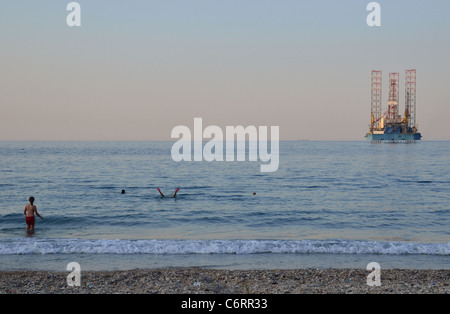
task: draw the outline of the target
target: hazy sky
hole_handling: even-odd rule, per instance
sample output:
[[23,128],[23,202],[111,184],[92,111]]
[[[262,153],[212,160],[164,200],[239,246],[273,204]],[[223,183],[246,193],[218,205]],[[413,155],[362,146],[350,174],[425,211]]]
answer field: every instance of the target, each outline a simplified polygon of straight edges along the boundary
[[370,114],[370,70],[383,70],[383,107],[388,99],[388,72],[400,72],[401,87],[401,109],[404,105],[404,70],[417,68],[418,91],[417,120],[425,140],[450,140],[450,1],[403,1],[397,0],[381,1],[381,27],[370,28],[366,23],[368,0],[318,0],[314,1],[284,0],[137,0],[128,1],[81,0],[81,27],[69,27],[66,23],[68,0],[1,0],[0,8],[0,140],[169,140],[172,128],[178,125],[188,125],[193,131],[193,118],[202,117],[204,125],[256,125],[279,126],[281,140],[309,139],[314,140],[362,140],[368,129]]

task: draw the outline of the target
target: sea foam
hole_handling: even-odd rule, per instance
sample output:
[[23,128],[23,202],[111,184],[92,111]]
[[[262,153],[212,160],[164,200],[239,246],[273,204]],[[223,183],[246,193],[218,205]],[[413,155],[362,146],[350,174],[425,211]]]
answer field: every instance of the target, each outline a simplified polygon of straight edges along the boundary
[[375,254],[398,255],[412,254],[450,256],[450,243],[429,243],[395,242],[362,241],[346,240],[301,240],[297,241],[289,240],[126,240],[122,239],[110,240],[68,239],[26,239],[15,238],[0,240],[0,255],[50,254],[313,254],[317,253],[330,254]]

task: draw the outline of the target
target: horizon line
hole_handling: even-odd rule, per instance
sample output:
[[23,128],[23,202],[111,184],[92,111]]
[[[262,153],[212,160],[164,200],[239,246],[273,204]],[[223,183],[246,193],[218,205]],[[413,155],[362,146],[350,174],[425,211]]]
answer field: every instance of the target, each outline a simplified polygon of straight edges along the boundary
[[[91,140],[82,139],[78,140],[54,140],[50,139],[42,140],[28,140],[24,139],[10,140],[0,139],[0,142],[176,142],[180,140],[178,139],[156,140],[109,140],[105,139]],[[322,140],[302,139],[298,140],[280,139],[279,142],[370,142],[364,139],[358,140]],[[430,139],[428,140],[424,139],[416,142],[446,142],[450,141],[450,139],[442,140],[434,140]],[[204,139],[203,142],[210,142],[212,139]],[[245,142],[248,142],[247,138]],[[191,142],[195,142],[193,139]]]

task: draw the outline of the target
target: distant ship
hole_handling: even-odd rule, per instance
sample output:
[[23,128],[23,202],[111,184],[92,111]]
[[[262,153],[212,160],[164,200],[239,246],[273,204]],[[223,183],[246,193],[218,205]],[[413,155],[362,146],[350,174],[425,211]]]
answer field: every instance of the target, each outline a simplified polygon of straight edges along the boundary
[[383,114],[381,110],[382,96],[382,71],[372,71],[371,84],[371,120],[369,126],[369,131],[365,137],[372,142],[405,142],[407,143],[421,140],[422,136],[418,131],[418,127],[416,121],[416,70],[406,70],[405,108],[403,116],[399,114],[399,73],[389,73],[389,93],[388,108]]

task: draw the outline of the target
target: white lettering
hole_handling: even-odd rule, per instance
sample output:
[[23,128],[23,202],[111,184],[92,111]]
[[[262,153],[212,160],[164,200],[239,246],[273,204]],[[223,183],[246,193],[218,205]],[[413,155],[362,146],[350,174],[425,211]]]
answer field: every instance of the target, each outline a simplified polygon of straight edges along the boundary
[[370,287],[377,286],[381,286],[381,268],[379,264],[375,262],[374,262],[367,264],[367,270],[372,271],[368,276],[367,279],[367,285],[372,286]]
[[181,308],[184,309],[207,309],[210,311],[212,311],[213,310],[215,305],[215,301],[201,301],[191,300],[191,298],[190,298],[186,301],[182,301]]
[[[248,143],[248,161],[258,161],[258,153],[261,161],[266,164],[261,164],[261,172],[274,172],[278,170],[279,164],[279,126],[271,126],[270,153],[268,151],[268,126],[260,126],[258,129],[254,126],[249,126],[245,128],[242,126],[226,126],[225,150],[226,161],[235,161],[235,156],[237,161],[246,161],[246,143]],[[193,143],[194,147],[194,161],[224,161],[224,134],[221,128],[213,125],[206,127],[203,132],[202,118],[194,118],[194,125]],[[192,138],[190,129],[186,126],[177,126],[172,130],[171,137],[179,139],[172,147],[171,151],[172,159],[177,162],[184,161],[191,161],[191,146]],[[203,146],[203,138],[211,140]],[[237,142],[235,155],[235,141]],[[259,140],[258,137],[258,131],[259,129]]]
[[81,8],[79,3],[75,2],[71,2],[67,5],[66,10],[69,11],[73,11],[68,14],[66,21],[68,26],[72,27],[75,26],[81,26]]
[[[191,133],[189,128],[185,126],[176,126],[172,131],[171,138],[179,138],[180,135],[183,135],[181,139],[180,139],[172,146],[171,153],[172,159],[177,162],[182,161],[191,161]],[[182,153],[180,155],[180,149],[182,149]]]
[[381,26],[381,7],[379,3],[377,2],[370,2],[367,6],[367,11],[372,11],[367,17],[366,22],[367,20],[367,25],[371,27],[376,26]]
[[[211,138],[211,141],[206,143],[203,149],[203,157],[207,162],[214,161],[223,161],[223,133],[221,128],[216,126],[208,126],[203,133],[203,138]],[[214,138],[212,140],[212,134],[214,134]],[[214,148],[214,153],[212,152]]]
[[71,271],[67,277],[67,284],[72,287],[75,286],[80,286],[81,284],[81,268],[79,264],[75,262],[72,262],[68,264],[66,270]]

